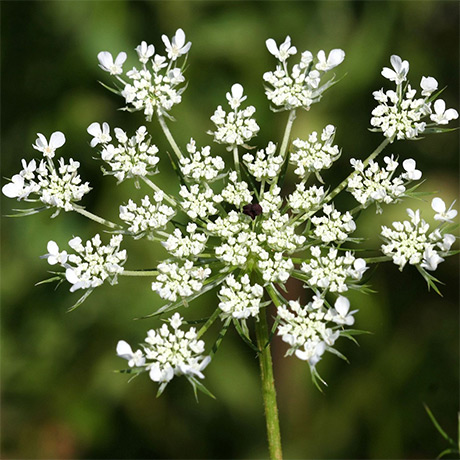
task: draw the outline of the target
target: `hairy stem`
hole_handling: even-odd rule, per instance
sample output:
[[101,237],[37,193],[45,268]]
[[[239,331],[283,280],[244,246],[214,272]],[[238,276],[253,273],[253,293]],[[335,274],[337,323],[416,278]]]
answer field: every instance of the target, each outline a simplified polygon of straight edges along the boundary
[[172,148],[178,159],[182,158],[182,154],[169,129],[164,118],[161,114],[158,114],[158,120],[161,127],[166,137]]
[[120,229],[123,228],[119,225],[100,217],[88,211],[81,207],[73,205],[73,209],[74,211],[96,222],[106,226],[113,229]]
[[284,134],[280,150],[280,155],[284,160],[286,155],[286,154],[292,127],[296,117],[296,109],[292,109],[289,113],[289,115]]
[[276,394],[273,371],[273,366],[269,342],[269,335],[265,309],[262,309],[259,316],[259,321],[256,322],[256,337],[259,350],[259,356],[262,386],[262,392],[264,404],[267,432],[269,451],[271,460],[282,460],[282,453],[281,442]]
[[235,171],[237,172],[237,176],[239,181],[241,180],[241,176],[239,160],[238,146],[235,145],[233,148],[233,155],[234,159]]

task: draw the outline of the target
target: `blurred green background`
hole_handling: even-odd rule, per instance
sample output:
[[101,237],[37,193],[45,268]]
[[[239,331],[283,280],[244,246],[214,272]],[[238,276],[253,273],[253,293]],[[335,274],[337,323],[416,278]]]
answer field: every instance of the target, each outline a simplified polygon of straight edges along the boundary
[[[459,107],[459,3],[438,1],[408,2],[313,2],[91,1],[2,2],[2,82],[2,177],[10,177],[20,169],[20,159],[37,156],[31,146],[38,132],[64,131],[68,141],[58,154],[81,161],[81,176],[94,187],[84,203],[94,213],[117,220],[118,205],[139,194],[130,181],[116,188],[114,177],[102,176],[85,130],[93,120],[132,130],[145,123],[142,115],[117,111],[123,102],[96,82],[110,80],[97,66],[96,54],[101,50],[129,52],[128,64],[136,62],[134,49],[143,39],[162,50],[161,33],[170,36],[181,26],[192,43],[187,74],[189,85],[182,102],[172,113],[178,121],[170,127],[182,146],[192,135],[200,146],[209,142],[210,117],[233,83],[242,82],[262,128],[257,140],[258,146],[280,141],[287,114],[271,113],[263,92],[262,74],[276,63],[263,44],[269,36],[280,42],[288,33],[299,50],[343,48],[347,57],[336,73],[347,76],[324,96],[323,101],[298,117],[292,135],[302,136],[329,123],[338,125],[336,140],[344,152],[335,169],[324,175],[328,183],[337,183],[349,172],[349,157],[365,158],[381,141],[381,135],[368,131],[373,91],[388,83],[379,74],[394,53],[410,61],[410,79],[417,87],[422,76],[434,76],[446,89],[443,96],[449,107]],[[54,292],[52,285],[33,286],[47,276],[48,264],[39,258],[51,238],[63,247],[74,234],[86,239],[103,229],[79,216],[65,212],[52,221],[48,212],[22,219],[2,218],[2,458],[266,458],[265,432],[257,362],[252,352],[230,331],[213,362],[206,370],[206,383],[218,400],[201,396],[198,405],[186,380],[173,381],[160,399],[155,399],[156,387],[145,375],[128,384],[126,375],[112,373],[125,365],[114,354],[118,339],[139,343],[149,328],[159,326],[156,320],[132,321],[136,317],[152,312],[161,304],[146,279],[121,279],[120,285],[99,287],[77,311],[65,313],[78,297],[62,285]],[[360,338],[360,348],[342,339],[339,348],[351,361],[350,365],[329,354],[319,365],[319,371],[329,384],[323,395],[313,387],[305,362],[283,356],[286,347],[276,339],[273,348],[285,458],[433,458],[447,446],[426,415],[421,403],[426,402],[447,432],[454,436],[457,426],[459,363],[458,258],[453,257],[441,264],[435,275],[447,284],[442,287],[443,298],[430,291],[412,266],[399,273],[396,265],[381,266],[371,280],[377,295],[352,295],[352,306],[359,308],[356,327],[374,333]],[[423,191],[438,191],[448,204],[458,195],[458,136],[456,132],[413,142],[397,142],[387,152],[415,158],[426,179]],[[370,246],[379,247],[379,225],[405,217],[405,208],[419,206],[430,216],[429,200],[385,208],[382,216],[369,209],[358,221],[359,234],[368,238]],[[151,267],[165,252],[146,241],[125,241],[130,256],[126,268]],[[216,297],[209,294],[184,313],[190,320],[215,309]],[[148,127],[161,152],[168,148],[156,122]],[[2,197],[2,215],[9,214],[17,203]],[[166,171],[154,178],[163,185],[172,181]],[[213,153],[226,155],[218,145]],[[295,297],[301,293],[292,285]]]

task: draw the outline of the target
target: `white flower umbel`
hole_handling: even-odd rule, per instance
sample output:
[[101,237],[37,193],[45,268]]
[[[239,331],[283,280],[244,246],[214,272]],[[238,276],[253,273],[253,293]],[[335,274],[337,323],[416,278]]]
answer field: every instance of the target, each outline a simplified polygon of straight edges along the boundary
[[273,39],[268,39],[266,43],[268,51],[278,59],[279,63],[274,71],[267,72],[262,76],[267,85],[265,92],[268,99],[274,106],[273,110],[289,110],[300,108],[309,109],[312,104],[318,102],[327,89],[334,84],[334,76],[328,81],[322,83],[322,78],[325,73],[337,66],[344,60],[345,54],[343,50],[335,49],[330,52],[327,58],[323,50],[319,51],[315,60],[310,50],[303,52],[299,63],[294,65],[290,71],[287,65],[288,58],[297,53],[297,49],[292,45],[289,35],[283,44],[278,47]]
[[[377,162],[371,160],[366,170],[362,161],[354,159],[349,160],[356,172],[348,181],[348,190],[363,207],[367,207],[373,202],[389,204],[390,203],[395,203],[403,196],[406,191],[408,183],[415,180],[419,180],[422,175],[421,171],[416,169],[416,162],[412,159],[408,159],[404,160],[402,165],[405,171],[396,177],[393,177],[399,164],[393,157],[384,157],[386,168],[381,168]],[[382,208],[378,207],[376,211],[380,212]]]
[[314,185],[306,189],[304,181],[300,183],[296,184],[296,190],[288,196],[288,202],[291,209],[293,213],[298,213],[312,210],[313,209],[319,208],[319,207],[325,196],[324,186],[318,187]]
[[178,296],[184,298],[188,297],[202,289],[204,281],[211,275],[211,269],[205,266],[194,266],[193,261],[187,260],[180,264],[166,262],[159,264],[157,268],[159,272],[155,280],[152,284],[152,290],[156,291],[161,298],[174,302],[177,300]]
[[129,224],[128,230],[134,234],[140,236],[144,236],[145,232],[159,229],[165,227],[170,220],[176,213],[174,209],[168,206],[163,203],[164,194],[161,190],[153,194],[153,203],[147,194],[141,201],[141,205],[137,205],[133,200],[129,200],[126,205],[121,205],[119,209],[119,215],[120,219]]
[[302,307],[298,301],[290,301],[289,306],[281,305],[278,309],[278,313],[280,320],[280,324],[278,328],[278,334],[290,347],[285,355],[290,355],[294,354],[300,359],[308,362],[311,368],[314,368],[321,359],[325,351],[330,351],[338,338],[343,334],[343,329],[339,326],[353,324],[353,318],[346,307],[347,298],[339,296],[335,303],[335,309],[327,309],[322,298],[315,297],[313,301]]
[[176,228],[173,234],[169,236],[167,240],[163,242],[163,245],[168,252],[175,257],[182,259],[185,259],[197,256],[204,251],[206,247],[207,237],[204,233],[197,232],[197,225],[193,223],[189,223],[186,228],[188,235],[184,236],[180,230]]
[[60,210],[70,211],[74,209],[74,204],[81,200],[91,189],[88,182],[83,183],[78,173],[80,162],[70,159],[67,165],[63,158],[59,158],[56,166],[52,159],[55,155],[55,150],[64,144],[65,138],[61,132],[56,132],[51,135],[49,144],[44,136],[40,134],[33,147],[42,152],[44,157],[39,163],[34,159],[28,163],[21,159],[23,168],[20,172],[12,177],[11,182],[3,186],[2,191],[6,197],[35,202],[40,201],[48,207],[54,207]]
[[335,161],[339,158],[341,153],[337,145],[332,145],[335,135],[335,127],[332,125],[327,125],[323,130],[321,136],[321,140],[318,139],[318,132],[311,133],[307,141],[297,139],[293,141],[294,149],[290,157],[290,163],[296,167],[295,172],[299,177],[304,178],[311,172],[318,172],[325,169],[329,169]]
[[[374,98],[379,104],[372,112],[372,117],[370,121],[374,131],[382,131],[385,137],[391,140],[398,139],[416,139],[430,128],[446,124],[450,121],[458,118],[458,112],[454,109],[445,110],[445,102],[440,99],[433,102],[432,94],[437,90],[438,82],[432,77],[423,77],[420,83],[422,99],[416,97],[417,91],[407,84],[403,87],[402,83],[406,81],[409,68],[409,61],[402,61],[399,56],[393,55],[390,60],[394,69],[385,68],[381,71],[384,77],[396,83],[396,91],[390,89],[386,92],[382,89],[373,93]],[[424,121],[429,117],[432,122]]]
[[279,175],[282,166],[284,162],[284,158],[279,155],[275,155],[276,150],[276,146],[273,142],[269,142],[267,148],[259,150],[255,155],[248,153],[242,157],[245,164],[252,176],[258,181],[265,181],[269,183],[273,182]]
[[434,271],[450,249],[455,239],[454,235],[443,233],[439,227],[430,233],[430,225],[420,217],[420,210],[406,209],[411,221],[393,222],[392,228],[383,226],[381,234],[386,243],[381,246],[382,252],[387,256],[391,257],[394,263],[402,270],[408,262],[411,265],[416,265],[430,271]]
[[201,149],[201,151],[197,150],[195,140],[191,139],[187,146],[187,151],[190,157],[184,156],[180,158],[180,168],[184,176],[189,180],[197,182],[204,181],[208,183],[212,182],[218,179],[220,173],[225,169],[225,164],[223,160],[220,156],[212,157],[210,147],[206,146]]
[[195,219],[200,218],[205,219],[207,216],[217,214],[218,212],[217,208],[214,206],[214,202],[218,202],[221,198],[215,195],[212,189],[208,187],[202,187],[198,184],[194,184],[189,188],[182,186],[178,194],[185,199],[180,203],[183,209],[191,219]]
[[208,232],[215,236],[221,237],[227,239],[232,236],[241,232],[249,230],[250,226],[249,227],[248,217],[241,213],[231,211],[225,218],[219,217],[213,222],[208,222],[207,227]]
[[318,288],[332,292],[344,292],[348,290],[350,286],[356,286],[357,282],[361,280],[362,276],[367,269],[365,260],[361,258],[355,258],[353,254],[348,250],[343,256],[338,256],[338,250],[335,248],[330,248],[328,254],[321,257],[321,249],[317,246],[311,246],[312,259],[301,264],[301,271],[307,275],[307,285],[313,288]]
[[225,281],[225,285],[221,288],[218,295],[220,300],[219,307],[222,311],[223,318],[230,316],[237,319],[246,319],[250,317],[258,317],[260,306],[264,291],[262,287],[258,284],[251,285],[249,277],[246,273],[237,281],[233,275],[228,276]]
[[252,200],[252,194],[249,190],[248,185],[245,181],[239,181],[236,171],[232,171],[229,176],[229,181],[228,185],[224,188],[220,194],[220,197],[227,202],[239,208],[251,202]]
[[285,214],[281,215],[278,211],[274,211],[268,219],[262,222],[262,229],[266,236],[267,243],[270,248],[276,251],[282,251],[293,252],[302,247],[306,240],[306,236],[295,234],[295,227],[289,224],[289,215]]
[[263,236],[258,235],[254,232],[246,231],[235,234],[235,236],[231,236],[222,244],[215,248],[215,253],[216,257],[230,267],[246,267],[250,255],[255,254],[260,252],[259,243]]
[[289,279],[291,273],[294,268],[294,264],[290,258],[284,258],[282,252],[278,252],[270,253],[264,250],[260,250],[259,253],[258,268],[261,273],[264,280],[267,283],[277,282],[284,283]]
[[60,252],[57,244],[53,241],[49,242],[47,248],[49,253],[44,256],[50,265],[54,265],[58,264],[65,268],[65,277],[71,285],[70,291],[73,292],[79,289],[88,289],[97,287],[103,284],[106,280],[113,284],[117,284],[117,276],[123,272],[123,264],[126,262],[127,256],[126,250],[120,250],[120,245],[123,239],[122,235],[113,235],[108,245],[103,245],[99,233],[89,240],[84,245],[80,237],[75,237],[69,241],[68,245],[74,250],[76,254],[66,254],[65,251]]
[[208,133],[214,136],[214,141],[218,143],[228,145],[227,149],[231,150],[236,146],[246,145],[257,133],[260,129],[253,116],[256,110],[252,105],[244,109],[240,109],[241,104],[247,97],[242,97],[243,89],[241,85],[237,84],[232,86],[231,93],[227,93],[227,97],[229,104],[233,111],[226,113],[219,104],[211,119],[216,126],[216,130]]
[[193,382],[197,377],[203,380],[204,376],[202,372],[211,360],[210,356],[204,356],[204,350],[205,344],[203,340],[199,340],[195,328],[191,327],[188,331],[182,330],[183,318],[177,312],[168,320],[169,326],[165,323],[161,328],[149,330],[141,349],[133,353],[131,346],[122,340],[117,343],[117,355],[122,358],[128,360],[128,365],[132,368],[137,368],[140,372],[147,371],[151,380],[160,384],[159,394],[163,391],[167,384],[176,376],[184,376]]
[[317,238],[326,243],[343,241],[347,239],[349,234],[353,232],[356,228],[356,224],[353,220],[352,215],[347,211],[346,213],[342,214],[331,205],[324,205],[323,210],[324,216],[311,218],[311,222],[315,225],[314,233]]
[[134,136],[129,139],[127,135],[121,128],[115,128],[115,134],[118,144],[110,144],[111,138],[109,134],[109,127],[107,123],[104,123],[105,137],[100,136],[101,131],[99,123],[95,122],[89,126],[87,130],[89,134],[95,136],[90,145],[94,146],[101,143],[104,148],[100,151],[101,159],[107,163],[111,169],[108,171],[103,169],[104,173],[115,176],[119,183],[130,178],[144,177],[158,173],[157,166],[159,159],[157,155],[158,149],[155,145],[151,144],[151,140],[144,125],[138,128]]

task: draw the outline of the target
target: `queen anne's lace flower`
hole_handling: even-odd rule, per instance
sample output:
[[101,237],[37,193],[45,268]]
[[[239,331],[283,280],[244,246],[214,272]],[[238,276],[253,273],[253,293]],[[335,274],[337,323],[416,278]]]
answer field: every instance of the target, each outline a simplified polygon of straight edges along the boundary
[[156,330],[152,329],[148,331],[145,341],[140,349],[133,353],[131,346],[122,340],[117,343],[117,355],[127,360],[129,366],[148,371],[151,380],[162,384],[161,390],[176,376],[185,376],[190,379],[199,378],[203,380],[204,376],[202,372],[212,359],[208,356],[204,356],[204,341],[198,339],[196,329],[192,327],[186,332],[181,329],[183,318],[176,312],[168,321],[170,326],[164,323],[161,328]]
[[343,331],[337,326],[344,324],[353,324],[354,320],[352,314],[355,312],[348,312],[349,308],[349,302],[345,297],[339,296],[336,301],[334,309],[327,309],[322,298],[315,297],[313,301],[302,307],[298,301],[289,301],[289,308],[285,305],[278,307],[278,313],[280,320],[280,325],[278,328],[278,334],[290,347],[286,354],[289,355],[295,354],[299,359],[306,360],[313,369],[319,361],[326,350],[330,350]]
[[180,230],[176,228],[173,233],[163,244],[166,250],[175,257],[182,259],[197,256],[204,251],[206,247],[207,237],[204,233],[197,232],[197,225],[193,223],[189,223],[186,228],[188,235],[184,236]]
[[244,181],[239,181],[236,172],[232,171],[229,176],[230,181],[220,194],[220,197],[227,202],[239,208],[248,203],[252,202],[252,195],[248,188],[248,184]]
[[120,250],[120,245],[123,239],[122,235],[113,235],[108,245],[104,246],[98,233],[90,240],[83,244],[80,237],[75,237],[68,242],[69,246],[77,253],[68,255],[64,252],[60,252],[57,244],[53,241],[49,242],[47,248],[49,253],[45,255],[51,265],[59,264],[66,269],[65,276],[68,282],[73,285],[69,290],[73,292],[79,289],[86,289],[98,287],[107,279],[111,284],[117,284],[117,275],[123,272],[123,264],[126,262],[127,256],[126,250]]
[[216,214],[218,211],[214,204],[216,202],[220,201],[220,196],[215,196],[213,190],[208,187],[204,188],[204,191],[198,184],[194,184],[189,189],[185,186],[181,186],[179,193],[184,199],[181,203],[183,209],[191,219],[196,219],[197,217],[206,218],[207,216]]
[[[402,61],[399,56],[393,55],[390,60],[394,70],[385,67],[381,72],[384,77],[396,83],[397,87],[396,91],[389,90],[384,93],[383,89],[373,92],[374,98],[379,104],[372,112],[371,125],[375,127],[375,131],[382,131],[385,137],[391,140],[398,139],[417,139],[429,126],[444,125],[450,121],[458,118],[458,112],[454,109],[445,110],[445,102],[441,99],[434,101],[430,100],[432,93],[437,90],[438,82],[432,77],[422,77],[420,85],[422,98],[416,98],[416,91],[408,83],[403,90],[402,83],[406,81],[409,68],[409,61]],[[432,124],[423,121],[429,114]]]
[[251,153],[244,154],[243,159],[249,171],[256,180],[260,181],[264,180],[270,183],[279,175],[282,166],[285,160],[280,156],[275,156],[276,149],[276,145],[271,141],[266,148],[258,151],[254,157]]
[[237,281],[233,275],[228,276],[225,281],[225,285],[219,290],[219,298],[220,300],[219,307],[223,312],[223,317],[231,316],[237,319],[246,319],[250,317],[257,317],[259,313],[260,305],[264,291],[262,287],[258,284],[251,285],[249,276],[246,274]]
[[243,90],[242,85],[236,84],[232,86],[231,94],[227,98],[233,111],[228,113],[225,112],[219,104],[211,119],[216,126],[216,130],[208,133],[214,135],[214,141],[221,144],[227,144],[230,150],[237,146],[244,145],[252,139],[258,132],[260,128],[253,117],[255,110],[254,106],[249,106],[245,109],[239,110],[241,102],[247,98],[242,96]]
[[289,205],[293,213],[298,213],[308,211],[319,208],[320,205],[325,195],[324,187],[311,186],[307,189],[305,188],[305,184],[306,183],[302,182],[296,185],[296,190],[289,195],[288,200]]
[[30,201],[40,201],[48,207],[54,207],[68,211],[74,210],[74,204],[82,199],[84,195],[91,190],[88,182],[82,183],[78,170],[80,163],[70,158],[67,165],[62,157],[58,159],[58,165],[53,164],[53,159],[56,149],[64,144],[65,138],[61,132],[56,132],[51,135],[49,144],[43,135],[39,134],[34,148],[42,152],[45,158],[37,165],[36,160],[32,160],[28,163],[22,159],[23,169],[17,174],[12,177],[11,182],[3,186],[2,191],[7,197]]
[[129,224],[128,230],[134,234],[142,236],[144,232],[154,230],[165,227],[170,220],[175,214],[175,210],[163,203],[164,194],[161,190],[153,194],[153,204],[147,194],[141,201],[141,205],[137,205],[133,200],[129,200],[127,204],[119,207],[119,215],[122,220]]
[[275,71],[266,72],[262,77],[267,84],[265,93],[267,97],[278,110],[290,110],[301,107],[308,110],[311,105],[321,99],[322,95],[334,82],[334,77],[321,85],[322,76],[328,71],[340,64],[344,60],[345,54],[343,50],[335,49],[330,52],[327,58],[323,50],[319,51],[313,68],[314,59],[311,51],[304,51],[298,64],[294,65],[290,73],[287,66],[287,59],[298,52],[295,46],[291,46],[291,41],[289,35],[283,44],[278,47],[273,39],[268,39],[266,43],[268,51],[276,57],[279,61]]
[[114,175],[118,182],[131,178],[138,177],[145,177],[156,173],[159,160],[157,155],[158,149],[155,145],[151,144],[151,140],[148,136],[147,130],[145,126],[141,126],[131,138],[128,138],[127,134],[119,128],[115,128],[115,135],[118,141],[117,145],[108,143],[111,141],[108,124],[104,123],[105,136],[101,136],[101,131],[99,123],[93,123],[88,128],[88,133],[92,134],[97,141],[96,143],[92,142],[92,147],[100,143],[104,146],[100,153],[101,159],[108,163],[111,169],[110,171],[105,171],[107,174]]
[[436,270],[438,264],[444,260],[441,256],[445,255],[450,249],[456,238],[450,234],[443,234],[439,228],[429,233],[430,228],[429,224],[420,217],[420,211],[416,210],[406,209],[411,221],[393,222],[392,228],[383,226],[381,234],[386,243],[381,246],[382,251],[386,256],[390,256],[395,264],[402,270],[408,262],[411,265],[417,265],[428,270],[432,271]]
[[323,241],[323,242],[328,243],[336,241],[338,242],[346,240],[349,234],[353,232],[356,228],[356,224],[353,220],[352,216],[348,211],[344,214],[342,214],[331,205],[324,205],[323,210],[324,216],[311,218],[311,222],[316,226],[314,230],[314,235]]
[[186,260],[183,264],[163,262],[157,266],[159,273],[152,285],[152,290],[156,291],[161,298],[171,301],[176,301],[178,297],[188,297],[202,289],[204,281],[210,276],[211,270],[207,267],[195,266],[191,260]]
[[318,133],[314,132],[310,135],[307,141],[297,139],[293,141],[294,149],[290,157],[290,161],[296,168],[294,172],[302,178],[306,177],[310,172],[317,172],[325,169],[329,169],[332,165],[340,156],[340,151],[337,145],[332,145],[335,134],[335,126],[329,125],[323,129],[321,136],[321,140],[318,139]]
[[289,278],[291,273],[294,268],[294,264],[290,258],[283,258],[283,252],[275,252],[271,254],[264,250],[260,250],[258,255],[259,255],[258,267],[264,280],[268,283],[273,282],[278,282],[285,283]]
[[321,249],[317,246],[311,246],[312,260],[301,264],[301,271],[307,275],[307,284],[312,287],[316,287],[334,292],[343,292],[347,291],[350,285],[355,284],[361,279],[363,274],[367,269],[365,260],[361,258],[355,258],[351,252],[347,251],[344,256],[338,256],[338,250],[335,248],[330,248],[327,255],[321,256]]
[[200,152],[197,150],[195,141],[192,138],[187,145],[187,151],[191,157],[181,157],[179,161],[181,170],[185,177],[196,182],[206,181],[208,183],[215,181],[219,176],[225,167],[225,163],[220,156],[212,157],[209,146],[203,147]]
[[399,176],[393,177],[399,163],[391,157],[384,157],[386,168],[380,168],[379,164],[371,159],[369,166],[365,169],[362,161],[354,159],[349,160],[356,172],[348,181],[348,189],[357,201],[365,207],[374,202],[387,204],[396,202],[405,194],[408,181],[419,180],[422,175],[421,171],[417,170],[415,160],[411,159],[407,159],[403,161],[403,168],[406,171]]

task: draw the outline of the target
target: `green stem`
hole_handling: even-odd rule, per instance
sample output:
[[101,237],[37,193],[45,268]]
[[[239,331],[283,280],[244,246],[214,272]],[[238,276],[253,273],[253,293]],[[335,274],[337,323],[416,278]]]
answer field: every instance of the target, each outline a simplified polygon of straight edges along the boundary
[[237,173],[238,181],[242,180],[241,179],[240,165],[239,162],[238,146],[235,145],[233,149],[233,153],[235,169]]
[[388,256],[379,256],[375,257],[365,258],[363,259],[367,262],[365,263],[375,263],[391,261],[392,259],[392,257]]
[[73,208],[74,211],[96,222],[109,227],[113,229],[120,229],[123,228],[119,225],[107,220],[100,217],[86,210],[85,209],[74,205]]
[[155,276],[158,274],[158,270],[124,270],[118,275],[122,276],[141,277],[148,277]]
[[288,122],[287,122],[282,142],[280,150],[280,155],[284,160],[286,154],[289,141],[289,139],[293,124],[296,117],[296,109],[292,109],[289,113]]
[[264,402],[269,451],[271,460],[282,460],[282,455],[281,442],[276,394],[273,371],[273,366],[269,342],[269,335],[266,317],[266,309],[262,309],[259,315],[259,319],[256,323],[256,337],[259,350],[259,356],[262,386],[262,393]]
[[199,339],[211,326],[214,322],[219,316],[219,314],[223,311],[219,308],[217,308],[202,327],[200,329],[197,334],[197,339]]
[[182,154],[169,129],[162,115],[158,113],[158,120],[161,127],[166,137],[172,148],[178,159],[182,158]]
[[147,177],[141,176],[141,178],[148,186],[154,190],[154,191],[163,193],[164,198],[168,203],[174,207],[178,207],[176,201],[162,190],[155,184],[149,179]]

